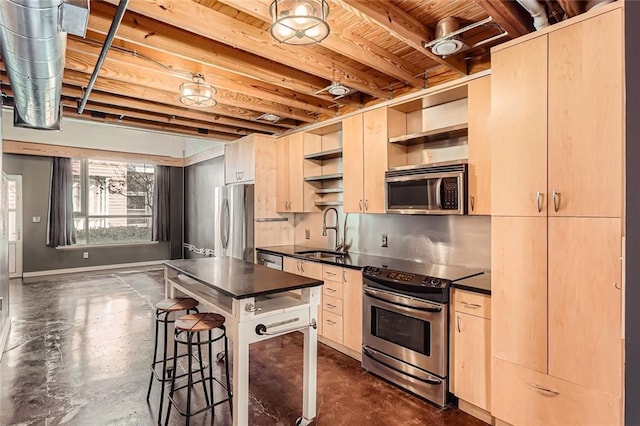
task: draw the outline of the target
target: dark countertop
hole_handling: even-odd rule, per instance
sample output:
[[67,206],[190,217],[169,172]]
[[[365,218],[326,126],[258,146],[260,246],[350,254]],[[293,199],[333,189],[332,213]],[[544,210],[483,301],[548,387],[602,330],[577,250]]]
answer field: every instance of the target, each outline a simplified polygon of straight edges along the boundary
[[165,265],[216,290],[228,296],[238,299],[260,296],[287,291],[322,285],[322,281],[272,269],[261,265],[249,263],[236,259],[226,257],[224,258],[205,258],[165,261]]
[[260,247],[256,250],[269,253],[282,255],[302,259],[309,261],[357,269],[361,269],[367,266],[373,266],[392,269],[400,271],[420,273],[426,275],[436,276],[452,280],[485,272],[480,269],[470,269],[461,267],[440,265],[429,263],[423,263],[401,259],[392,258],[356,253],[350,253],[342,259],[338,258],[328,258],[321,259],[304,256],[296,253],[301,251],[318,250],[328,250],[325,248],[321,248],[296,245],[287,245],[283,246]]
[[491,295],[491,272],[485,272],[485,273],[467,278],[455,281],[452,283],[452,287],[473,292],[489,295]]

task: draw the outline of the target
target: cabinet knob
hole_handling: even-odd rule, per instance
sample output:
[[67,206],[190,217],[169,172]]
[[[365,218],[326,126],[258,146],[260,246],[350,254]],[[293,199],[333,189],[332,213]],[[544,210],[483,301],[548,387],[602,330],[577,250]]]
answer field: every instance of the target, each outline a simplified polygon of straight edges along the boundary
[[470,200],[471,211],[474,211],[475,198],[476,197],[472,196],[471,195]]
[[540,212],[542,211],[543,205],[543,195],[541,191],[536,191],[536,201],[537,211]]
[[560,196],[561,194],[554,189],[552,192],[553,201],[554,209],[555,212],[558,212],[560,204]]
[[364,202],[365,211],[368,211],[368,200],[365,199]]
[[359,200],[359,210],[362,211],[363,211],[363,201],[361,200]]

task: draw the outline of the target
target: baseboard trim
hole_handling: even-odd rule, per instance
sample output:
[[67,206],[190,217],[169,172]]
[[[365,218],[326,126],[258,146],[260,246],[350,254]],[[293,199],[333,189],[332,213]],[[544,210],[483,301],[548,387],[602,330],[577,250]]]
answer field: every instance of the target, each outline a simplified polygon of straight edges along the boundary
[[11,327],[11,317],[8,317],[2,330],[1,329],[0,340],[0,362],[2,359],[6,344],[8,340],[9,334]]
[[65,274],[73,273],[88,272],[104,270],[125,268],[158,265],[162,264],[169,259],[164,260],[160,260],[140,262],[118,264],[102,265],[98,265],[86,267],[71,268],[41,271],[27,272],[23,272],[23,278],[40,277],[45,276]]
[[344,346],[325,337],[318,335],[318,341],[332,348],[361,362],[362,360],[362,354]]
[[493,420],[490,412],[484,409],[467,402],[463,400],[458,400],[458,407],[460,410],[465,412],[488,424],[493,424]]

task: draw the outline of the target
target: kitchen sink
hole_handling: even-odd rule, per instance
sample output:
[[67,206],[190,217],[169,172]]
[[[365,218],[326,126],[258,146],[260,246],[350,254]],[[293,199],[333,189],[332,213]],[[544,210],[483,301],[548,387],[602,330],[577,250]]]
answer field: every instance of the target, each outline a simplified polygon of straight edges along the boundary
[[301,251],[295,252],[295,254],[302,255],[306,257],[321,259],[332,259],[336,258],[339,259],[347,256],[347,253],[327,250],[307,250],[305,251]]

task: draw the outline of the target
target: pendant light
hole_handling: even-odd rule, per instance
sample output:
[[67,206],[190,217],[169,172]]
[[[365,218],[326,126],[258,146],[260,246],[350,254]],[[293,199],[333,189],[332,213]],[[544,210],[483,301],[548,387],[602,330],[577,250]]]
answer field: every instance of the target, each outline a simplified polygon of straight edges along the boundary
[[206,107],[212,107],[218,104],[213,97],[217,92],[215,88],[210,84],[206,83],[202,74],[198,73],[192,75],[192,82],[185,82],[180,85],[181,96],[179,97],[180,102],[187,106]]
[[329,26],[326,20],[329,13],[329,8],[328,3],[324,0],[274,0],[270,7],[270,12],[272,19],[272,24],[270,30],[273,37],[280,42],[295,45],[306,45],[318,43],[327,37],[330,31]]

